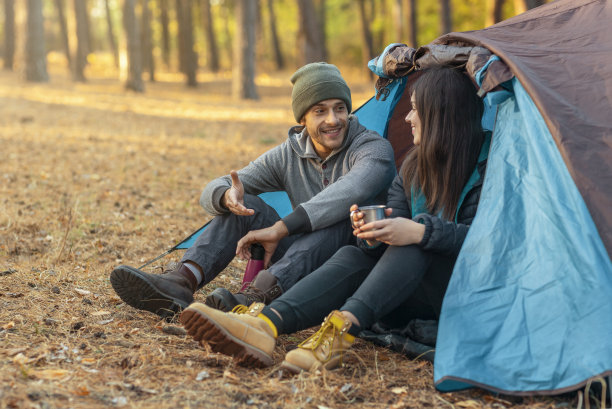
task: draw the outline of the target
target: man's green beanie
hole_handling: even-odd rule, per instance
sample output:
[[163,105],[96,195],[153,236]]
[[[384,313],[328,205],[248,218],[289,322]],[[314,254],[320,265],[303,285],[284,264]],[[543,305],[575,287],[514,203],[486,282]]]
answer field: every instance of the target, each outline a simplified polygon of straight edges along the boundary
[[296,71],[290,79],[293,85],[292,96],[292,107],[295,119],[299,122],[310,107],[321,101],[329,99],[341,99],[346,103],[349,114],[352,108],[350,89],[336,66],[322,62],[306,64]]

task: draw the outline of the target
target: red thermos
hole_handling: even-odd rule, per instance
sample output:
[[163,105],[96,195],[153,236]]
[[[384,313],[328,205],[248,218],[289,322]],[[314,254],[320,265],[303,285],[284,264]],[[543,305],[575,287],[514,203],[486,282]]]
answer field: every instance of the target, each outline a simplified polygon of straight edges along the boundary
[[264,247],[257,243],[255,243],[250,246],[251,257],[247,263],[243,278],[243,283],[242,287],[240,291],[245,290],[248,285],[254,280],[259,271],[263,269],[264,265],[264,261],[263,261],[265,252]]

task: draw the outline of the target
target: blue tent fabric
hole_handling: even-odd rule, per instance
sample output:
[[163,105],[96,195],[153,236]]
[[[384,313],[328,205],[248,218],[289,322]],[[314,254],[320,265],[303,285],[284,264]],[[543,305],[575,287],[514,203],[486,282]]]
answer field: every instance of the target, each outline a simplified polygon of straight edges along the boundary
[[[292,209],[287,193],[283,191],[278,191],[276,192],[266,192],[259,195],[265,202],[274,208],[281,218],[282,218],[291,213]],[[181,249],[187,249],[191,247],[202,232],[204,231],[208,224],[206,224],[172,248],[176,250]]]
[[435,358],[434,381],[439,390],[448,391],[477,386],[496,391],[519,394],[556,393],[577,388],[594,376],[612,374],[612,319],[612,302],[612,265],[589,212],[538,110],[517,79],[512,79],[514,95],[500,103],[478,212],[459,255],[443,304]]

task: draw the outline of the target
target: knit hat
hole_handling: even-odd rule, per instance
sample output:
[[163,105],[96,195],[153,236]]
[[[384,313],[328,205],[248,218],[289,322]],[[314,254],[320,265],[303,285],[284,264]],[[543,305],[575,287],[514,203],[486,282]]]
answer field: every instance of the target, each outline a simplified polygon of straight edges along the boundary
[[310,107],[324,100],[331,99],[342,99],[346,104],[349,113],[352,110],[350,89],[336,66],[322,62],[308,64],[297,70],[290,79],[293,85],[292,96],[292,107],[295,119],[299,122]]

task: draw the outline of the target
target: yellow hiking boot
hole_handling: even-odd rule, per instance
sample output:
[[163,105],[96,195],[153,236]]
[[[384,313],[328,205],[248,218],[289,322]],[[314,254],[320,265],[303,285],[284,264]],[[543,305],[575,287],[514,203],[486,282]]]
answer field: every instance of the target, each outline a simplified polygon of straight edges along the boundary
[[181,313],[180,320],[189,335],[202,344],[207,343],[214,352],[222,353],[234,357],[240,365],[250,367],[267,367],[273,364],[272,354],[274,349],[276,340],[273,328],[263,319],[258,317],[265,304],[256,302],[249,307],[239,305],[230,312],[223,312],[200,303],[192,303]]
[[281,367],[295,373],[302,371],[331,370],[341,365],[344,352],[351,346],[354,341],[355,337],[347,332],[352,323],[339,311],[334,311],[327,316],[320,329],[313,335],[304,341],[295,349],[287,353]]

